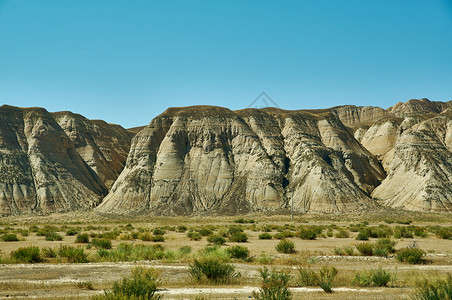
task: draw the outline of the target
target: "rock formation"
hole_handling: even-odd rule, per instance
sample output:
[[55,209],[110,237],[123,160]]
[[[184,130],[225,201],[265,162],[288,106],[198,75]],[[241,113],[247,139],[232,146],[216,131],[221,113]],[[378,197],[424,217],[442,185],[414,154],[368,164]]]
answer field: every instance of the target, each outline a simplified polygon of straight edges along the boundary
[[[87,163],[93,160],[84,161],[71,140],[52,115],[42,108],[29,108],[25,109],[3,105],[0,109],[0,215],[6,215],[35,212],[41,213],[94,208],[108,191],[103,181]],[[113,136],[108,135],[107,125],[103,124],[103,139],[114,140]],[[111,143],[110,147],[118,147]]]

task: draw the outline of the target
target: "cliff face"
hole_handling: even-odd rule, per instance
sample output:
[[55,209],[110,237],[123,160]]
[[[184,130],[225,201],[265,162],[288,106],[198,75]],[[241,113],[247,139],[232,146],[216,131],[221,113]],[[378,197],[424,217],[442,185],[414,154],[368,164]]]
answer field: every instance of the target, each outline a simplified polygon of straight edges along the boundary
[[82,158],[88,165],[100,178],[107,188],[111,187],[123,168],[130,148],[131,136],[125,129],[118,125],[110,124],[100,120],[89,120],[80,115],[69,112],[59,112],[51,114],[73,143],[77,151]]
[[228,213],[273,210],[286,207],[293,198],[295,210],[327,212],[340,211],[373,205],[366,193],[372,191],[384,177],[384,173],[375,158],[357,142],[334,114],[317,115],[309,113],[250,109],[234,112],[218,107],[171,108],[152,121],[150,125],[137,134],[133,140],[125,168],[98,210],[106,212],[148,211],[159,214],[184,214],[216,211]]
[[42,108],[30,108],[24,109],[8,106],[1,106],[0,112],[0,215],[6,215],[35,212],[52,212],[94,208],[108,191],[101,178],[88,165],[79,154],[74,144],[52,115]]

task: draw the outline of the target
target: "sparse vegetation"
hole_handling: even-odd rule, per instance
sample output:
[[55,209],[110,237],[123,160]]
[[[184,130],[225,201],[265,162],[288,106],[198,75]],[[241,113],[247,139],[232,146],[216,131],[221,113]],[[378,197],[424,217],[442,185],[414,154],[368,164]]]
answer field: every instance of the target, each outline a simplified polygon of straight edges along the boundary
[[295,247],[294,242],[284,239],[277,244],[276,248],[277,252],[281,253],[292,254],[290,253],[295,253]]
[[423,262],[423,256],[425,255],[425,251],[422,250],[418,248],[407,248],[409,247],[401,249],[396,253],[396,259],[402,262],[404,262],[412,264],[418,264]]
[[194,261],[189,267],[190,276],[198,282],[202,282],[207,281],[214,283],[231,283],[239,274],[235,272],[234,266],[214,256],[206,256],[194,260]]
[[259,271],[262,278],[262,285],[258,292],[253,292],[253,298],[259,300],[288,300],[292,299],[292,294],[289,289],[289,284],[291,277],[286,271],[278,272],[273,269],[270,273],[267,268],[265,267]]

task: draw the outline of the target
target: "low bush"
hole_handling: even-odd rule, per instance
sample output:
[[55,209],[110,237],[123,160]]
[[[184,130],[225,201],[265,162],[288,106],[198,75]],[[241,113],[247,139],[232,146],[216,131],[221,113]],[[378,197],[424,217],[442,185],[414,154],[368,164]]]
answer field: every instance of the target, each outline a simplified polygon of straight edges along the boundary
[[284,239],[280,241],[275,248],[279,253],[284,253],[288,254],[295,253],[295,247],[294,242]]
[[187,231],[187,227],[183,225],[180,225],[176,227],[176,231],[179,232],[183,232]]
[[196,232],[189,232],[188,231],[187,236],[190,240],[194,240],[197,241],[201,239],[201,237],[200,233]]
[[189,272],[191,277],[197,281],[202,282],[205,280],[215,283],[231,283],[239,274],[235,272],[234,266],[228,263],[226,263],[220,259],[212,256],[205,256],[195,260],[189,267]]
[[331,293],[333,292],[332,288],[334,281],[335,278],[337,274],[337,269],[333,267],[331,267],[323,266],[319,273],[319,284],[322,289],[327,293]]
[[78,234],[79,231],[77,229],[73,228],[72,228],[66,231],[66,233],[67,236],[72,236]]
[[305,268],[301,267],[298,268],[298,273],[297,284],[298,286],[303,287],[318,286],[319,280],[319,276],[313,271],[312,271],[310,267]]
[[12,259],[19,263],[38,263],[43,261],[40,250],[38,247],[34,246],[29,246],[31,247],[23,247],[18,249],[10,253]]
[[263,253],[261,253],[256,259],[256,260],[259,264],[268,265],[272,264],[274,259],[274,258],[267,254]]
[[297,234],[298,237],[305,240],[313,240],[317,238],[317,234],[315,230],[311,228],[301,228],[299,232]]
[[335,236],[337,237],[335,238],[347,238],[349,237],[349,233],[348,232],[344,230],[341,230],[337,232]]
[[209,236],[207,239],[207,241],[213,244],[218,245],[222,245],[226,243],[226,239],[222,236],[218,234],[216,234]]
[[236,242],[243,243],[247,242],[248,238],[247,234],[243,232],[238,232],[229,236],[228,240],[231,242]]
[[198,233],[202,236],[207,236],[212,235],[213,231],[207,228],[202,228],[198,230]]
[[448,300],[452,299],[452,276],[449,274],[446,279],[442,280],[437,280],[433,282],[427,280],[421,281],[416,284],[418,287],[415,292],[411,297],[414,300],[441,300],[443,299]]
[[56,258],[57,256],[58,255],[56,250],[52,248],[48,247],[45,247],[41,249],[43,257],[48,258]]
[[155,235],[163,235],[167,232],[165,230],[158,228],[154,228],[152,232],[154,236]]
[[406,227],[396,226],[394,229],[394,238],[398,239],[405,238],[413,238],[413,231]]
[[379,269],[373,270],[370,271],[370,277],[372,282],[374,286],[381,287],[385,287],[391,279],[391,277],[392,277],[390,273],[384,270],[380,267]]
[[82,233],[84,234],[78,234],[76,238],[75,243],[89,243],[89,235],[86,233]]
[[412,264],[418,264],[423,262],[423,256],[425,255],[425,251],[422,250],[418,248],[403,248],[396,252],[396,259],[402,262],[404,262]]
[[334,252],[336,255],[345,256],[345,255],[352,256],[354,255],[354,248],[351,246],[345,246],[343,247],[336,247],[334,248]]
[[293,232],[288,230],[285,230],[274,234],[273,237],[273,238],[278,239],[284,239],[294,237],[294,233]]
[[267,232],[262,232],[264,233],[259,234],[258,238],[261,239],[272,239],[272,235]]
[[110,240],[102,238],[94,238],[91,243],[92,243],[92,245],[98,249],[110,249],[112,248],[112,244]]
[[156,293],[159,282],[158,277],[158,273],[154,269],[142,267],[137,267],[131,270],[131,278],[124,278],[119,282],[115,282],[111,291],[109,292],[105,292],[105,294],[100,296],[96,296],[92,299],[112,299],[116,300],[125,299],[137,299],[158,300],[163,298],[164,296]]
[[57,233],[55,232],[47,232],[45,235],[45,240],[48,241],[59,241],[63,240],[63,237]]
[[263,268],[263,269],[259,271],[263,281],[262,285],[258,292],[253,292],[253,298],[259,300],[288,300],[292,299],[292,294],[289,288],[289,283],[292,277],[286,272],[278,272],[274,270],[270,273],[267,268]]
[[361,255],[368,256],[372,256],[373,254],[373,247],[374,247],[372,243],[365,242],[365,243],[356,244],[355,246]]
[[359,232],[356,238],[356,240],[369,240],[369,235],[368,237],[367,233],[363,232]]
[[231,246],[231,247],[226,249],[226,251],[231,258],[239,259],[244,261],[248,261],[250,259],[249,255],[250,253],[248,248],[243,246],[235,245],[236,246]]
[[372,285],[372,280],[369,272],[365,271],[361,271],[363,272],[359,272],[355,273],[355,275],[352,281],[352,284],[362,287],[367,287]]
[[65,245],[61,245],[59,249],[58,250],[58,255],[63,258],[67,259],[69,263],[87,263],[88,261],[88,254],[84,252],[84,249],[80,247],[76,247]]
[[192,252],[192,248],[189,246],[184,246],[180,247],[179,251],[183,254],[188,254]]
[[243,223],[254,224],[255,222],[256,221],[252,219],[248,219],[240,218],[233,221],[236,223]]
[[163,242],[165,241],[165,237],[162,235],[154,235],[150,237],[150,241],[155,242]]
[[2,235],[1,234],[0,239],[5,242],[10,242],[19,241],[19,240],[16,234],[10,233],[6,233]]

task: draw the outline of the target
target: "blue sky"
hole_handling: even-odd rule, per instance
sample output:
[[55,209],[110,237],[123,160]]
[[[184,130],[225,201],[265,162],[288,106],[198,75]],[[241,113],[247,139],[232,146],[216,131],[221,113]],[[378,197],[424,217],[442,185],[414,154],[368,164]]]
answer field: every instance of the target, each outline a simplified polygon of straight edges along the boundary
[[282,109],[322,108],[346,104],[388,107],[400,101],[425,97],[431,100],[447,101],[452,99],[452,0],[288,0],[284,1],[252,0],[167,0],[163,1],[141,0],[128,1],[104,0],[0,0],[0,99],[2,103],[23,107],[40,106],[50,111],[69,110],[94,119],[100,119],[130,127],[148,124],[156,116],[170,106],[217,105],[235,109],[246,108],[262,90],[267,92]]

